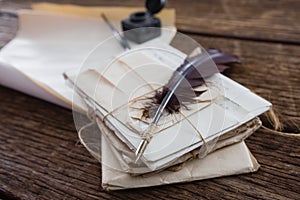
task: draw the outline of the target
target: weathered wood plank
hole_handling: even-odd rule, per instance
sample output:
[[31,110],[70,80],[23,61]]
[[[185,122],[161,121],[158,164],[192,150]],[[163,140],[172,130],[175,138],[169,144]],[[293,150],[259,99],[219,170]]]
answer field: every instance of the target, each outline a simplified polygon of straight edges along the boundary
[[230,37],[268,41],[273,41],[295,43],[299,44],[300,40],[300,23],[298,19],[300,16],[300,12],[297,11],[300,9],[300,1],[288,1],[256,0],[246,1],[224,0],[208,1],[191,1],[191,7],[185,6],[186,9],[182,9],[178,14],[177,23],[178,28],[183,31],[212,35],[226,36]]
[[15,17],[11,15],[6,13],[0,12],[0,48],[1,48],[9,41],[14,38],[15,35],[17,31],[18,27],[18,19]]
[[[276,1],[270,0],[253,0],[249,1],[245,0],[241,1],[231,0],[188,0],[168,1],[167,7],[175,8],[177,13],[177,28],[182,31],[198,33],[207,35],[233,37],[253,40],[274,41],[288,43],[300,44],[300,15],[300,1],[296,0],[280,0]],[[53,0],[54,3],[70,3],[87,6],[95,5],[116,6],[143,6],[144,1],[132,0],[123,1],[115,0],[100,0],[102,1],[88,0],[83,1],[77,0]],[[37,0],[21,0],[7,1],[3,0],[0,4],[3,9],[28,8],[31,2],[40,2]]]

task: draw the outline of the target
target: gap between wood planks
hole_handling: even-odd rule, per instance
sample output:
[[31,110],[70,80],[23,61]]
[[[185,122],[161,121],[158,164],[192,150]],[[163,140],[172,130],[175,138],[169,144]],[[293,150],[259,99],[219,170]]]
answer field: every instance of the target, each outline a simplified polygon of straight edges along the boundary
[[179,32],[189,35],[196,35],[205,37],[218,38],[231,39],[240,40],[257,42],[270,43],[279,44],[290,45],[294,45],[298,46],[300,45],[300,41],[290,41],[275,39],[260,38],[241,36],[237,36],[222,34],[209,33],[199,32],[189,31],[178,29]]

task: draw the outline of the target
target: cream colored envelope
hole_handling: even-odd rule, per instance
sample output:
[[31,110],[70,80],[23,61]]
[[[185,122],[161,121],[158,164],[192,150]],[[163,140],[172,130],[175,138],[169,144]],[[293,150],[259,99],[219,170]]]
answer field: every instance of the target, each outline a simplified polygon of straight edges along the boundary
[[102,163],[107,163],[102,166],[102,187],[107,190],[113,190],[134,188],[154,186],[168,184],[206,179],[217,177],[233,175],[252,172],[256,171],[259,167],[259,165],[248,149],[245,143],[242,142],[228,146],[213,152],[202,159],[195,159],[185,164],[182,169],[177,172],[165,170],[156,174],[144,176],[131,176],[130,174],[123,172],[118,159],[117,160],[110,148],[109,144],[103,138],[102,147]]

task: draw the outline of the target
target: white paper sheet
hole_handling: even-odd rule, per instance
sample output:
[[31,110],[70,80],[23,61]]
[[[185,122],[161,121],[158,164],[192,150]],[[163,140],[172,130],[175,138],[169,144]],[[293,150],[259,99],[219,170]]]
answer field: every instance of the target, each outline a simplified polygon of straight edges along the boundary
[[[65,71],[77,69],[81,66],[81,64],[95,46],[112,35],[111,31],[101,18],[96,16],[100,16],[101,12],[101,8],[91,8],[73,7],[67,6],[66,12],[62,14],[57,9],[63,9],[64,6],[61,7],[53,5],[50,10],[54,10],[52,14],[47,8],[48,4],[36,6],[44,11],[21,11],[19,14],[19,29],[16,37],[0,50],[0,84],[20,91],[59,105],[70,108],[72,107],[73,90],[66,85],[62,75]],[[112,7],[110,10],[114,13],[122,11],[118,17],[124,18],[129,17],[126,8],[122,8]],[[89,10],[92,9],[94,17],[89,17]],[[73,13],[77,9],[81,10],[81,15]],[[119,24],[119,21],[113,21],[118,18],[113,18],[112,23]],[[103,12],[109,12],[109,9],[104,9]],[[87,14],[82,16],[82,12]]]

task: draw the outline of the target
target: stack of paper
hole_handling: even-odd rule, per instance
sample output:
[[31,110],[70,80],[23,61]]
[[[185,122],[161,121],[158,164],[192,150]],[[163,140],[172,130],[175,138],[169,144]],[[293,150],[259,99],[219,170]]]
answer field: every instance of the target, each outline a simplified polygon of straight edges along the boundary
[[[160,39],[155,39],[116,56],[108,67],[104,64],[96,67],[84,68],[77,76],[70,72],[65,73],[66,78],[70,81],[85,102],[96,114],[96,121],[101,131],[101,145],[90,138],[97,138],[98,133],[94,131],[83,131],[80,135],[81,140],[94,156],[102,158],[103,172],[116,170],[126,177],[145,175],[159,177],[168,169],[180,166],[200,154],[199,147],[205,146],[202,137],[209,146],[207,153],[240,142],[251,134],[260,126],[260,122],[256,117],[270,108],[271,104],[234,81],[220,74],[216,74],[206,79],[206,91],[200,97],[201,103],[189,105],[189,109],[182,108],[180,113],[165,114],[158,125],[157,129],[140,161],[135,163],[136,156],[134,153],[142,139],[141,134],[149,125],[149,121],[142,117],[143,110],[160,87],[166,83],[178,66],[183,63],[186,55],[175,48],[165,43]],[[111,189],[125,186],[112,185],[107,177],[108,182],[102,184]],[[191,180],[202,178],[197,176],[189,174]],[[138,184],[130,187],[139,187],[148,185]],[[151,184],[153,185],[167,183],[162,181]],[[134,177],[134,182],[143,178]],[[179,179],[171,182],[179,182],[183,180]],[[103,173],[104,178],[107,173]],[[110,152],[109,157],[106,153]]]
[[[143,100],[134,103],[133,99],[151,94],[168,80],[173,71],[179,66],[187,55],[168,44],[174,35],[169,34],[147,43],[151,46],[160,47],[174,53],[175,57],[162,55],[158,57],[153,51],[134,51],[141,46],[136,46],[133,51],[121,53],[122,49],[116,43],[109,54],[119,58],[103,75],[103,66],[99,60],[95,66],[81,70],[77,77],[77,71],[91,51],[101,42],[112,35],[111,31],[99,16],[103,13],[118,27],[120,20],[126,18],[129,14],[142,8],[83,7],[66,5],[40,4],[33,6],[36,11],[24,11],[19,14],[20,26],[17,36],[6,46],[0,52],[0,84],[7,86],[60,105],[70,108],[74,93],[73,88],[68,86],[65,81],[63,75],[76,87],[79,97],[74,97],[83,101],[75,101],[75,107],[83,109],[92,108],[97,117],[95,121],[98,126],[91,131],[88,126],[80,132],[80,138],[89,151],[102,162],[102,184],[105,189],[120,189],[167,184],[257,171],[259,165],[249,151],[243,140],[253,133],[261,125],[257,116],[267,110],[272,105],[237,83],[219,74],[209,78],[207,82],[215,83],[215,87],[206,87],[207,92],[201,95],[202,100],[215,100],[208,103],[193,105],[190,110],[183,110],[183,115],[165,116],[164,121],[167,126],[158,128],[157,132],[152,139],[142,158],[136,163],[134,153],[141,139],[138,133],[146,127],[148,122],[141,118],[141,113],[134,109],[144,104]],[[164,26],[174,29],[174,11],[165,9],[160,15]],[[198,132],[204,137],[210,148],[205,158],[198,159],[199,148],[204,146]],[[161,84],[137,89],[135,87],[155,82]],[[114,84],[103,84],[103,78]],[[196,126],[191,128],[190,122]],[[119,109],[122,104],[127,105]],[[175,124],[173,117],[177,120]]]

